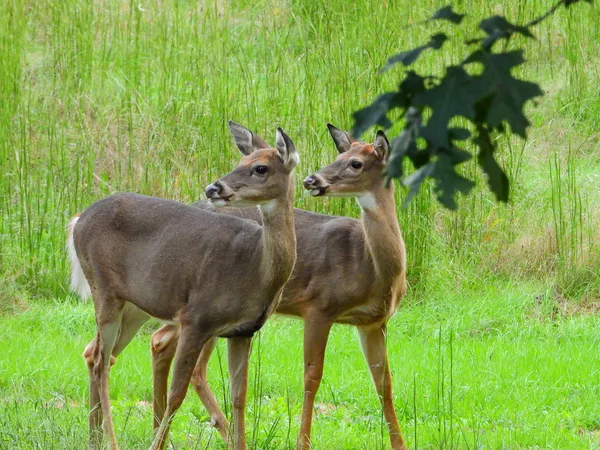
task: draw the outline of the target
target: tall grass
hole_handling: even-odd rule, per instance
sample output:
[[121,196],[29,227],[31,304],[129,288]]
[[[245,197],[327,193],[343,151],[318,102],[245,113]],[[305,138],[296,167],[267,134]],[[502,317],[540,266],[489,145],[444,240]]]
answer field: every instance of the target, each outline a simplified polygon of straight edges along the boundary
[[596,272],[597,256],[593,233],[596,227],[590,223],[593,219],[587,196],[580,189],[571,147],[564,164],[556,153],[550,164],[550,175],[552,187],[552,214],[554,229],[554,242],[556,253],[557,288],[560,294],[569,298],[578,298],[597,287]]
[[[391,53],[421,41],[432,31],[417,22],[438,6],[434,3],[357,1],[350,4],[331,2],[226,2],[224,15],[219,15],[214,2],[166,2],[159,5],[114,0],[100,3],[72,0],[64,2],[8,2],[0,15],[2,61],[0,65],[0,142],[2,178],[0,182],[0,226],[2,250],[0,272],[15,288],[29,295],[66,296],[66,262],[63,254],[64,226],[70,216],[102,197],[124,189],[191,202],[202,197],[203,186],[230,168],[235,157],[225,124],[228,118],[236,119],[272,140],[275,126],[283,126],[296,141],[302,154],[301,175],[309,173],[336,157],[323,125],[327,120],[349,129],[351,113],[394,82],[394,75],[379,76],[376,71]],[[442,257],[451,272],[471,263],[475,268],[489,246],[491,221],[498,230],[520,229],[523,218],[495,205],[483,188],[461,201],[461,212],[453,215],[439,209],[426,191],[399,217],[408,243],[412,285],[425,287],[434,260]],[[530,66],[522,74],[552,85],[564,83],[565,89],[552,99],[563,104],[559,114],[576,111],[567,119],[596,134],[598,98],[590,94],[598,79],[597,66],[586,62],[598,57],[597,5],[561,13],[540,27],[540,45],[530,44]],[[471,1],[462,7],[465,11],[502,12],[512,19],[523,21],[539,13],[546,4],[517,2],[492,7],[486,2]],[[352,201],[314,200],[303,195],[299,185],[296,206],[335,214],[358,215],[358,210]],[[512,172],[514,186],[518,173],[540,172],[540,168],[526,161]],[[558,119],[541,113],[535,116],[538,125]],[[437,67],[443,62],[425,57],[422,64]],[[568,62],[564,71],[548,56]],[[544,217],[543,208],[536,208],[535,216]]]
[[[226,2],[222,16],[214,1],[44,1],[6,0],[0,10],[0,317],[14,328],[0,328],[0,338],[21,354],[32,355],[22,367],[36,367],[35,376],[21,373],[20,359],[0,355],[0,445],[77,448],[85,441],[84,406],[46,410],[47,402],[28,407],[25,421],[18,393],[36,398],[59,392],[83,402],[85,383],[62,384],[53,374],[60,372],[73,379],[79,351],[91,334],[91,310],[70,305],[63,230],[70,217],[100,198],[118,191],[132,191],[190,202],[202,197],[204,186],[231,169],[237,157],[225,124],[229,118],[241,122],[272,142],[277,125],[288,131],[300,152],[295,206],[325,213],[358,216],[359,210],[353,200],[314,199],[302,193],[300,179],[337,157],[324,123],[351,128],[351,113],[396,83],[394,72],[381,76],[376,73],[389,55],[422,42],[440,26],[419,23],[442,4],[434,1],[304,1],[272,0]],[[427,183],[418,197],[398,213],[408,252],[410,293],[405,303],[412,304],[390,326],[397,403],[406,434],[415,446],[462,448],[581,445],[595,432],[593,394],[584,375],[559,387],[554,380],[566,378],[564,367],[582,366],[582,358],[593,353],[594,334],[576,322],[562,321],[552,312],[557,299],[595,301],[599,288],[598,209],[600,129],[600,64],[600,8],[597,3],[561,11],[538,27],[538,41],[526,41],[527,65],[517,75],[540,82],[547,95],[529,110],[533,125],[527,144],[514,138],[499,143],[513,190],[509,205],[495,203],[475,162],[466,169],[479,183],[471,195],[460,198],[457,213],[440,209]],[[285,448],[293,441],[299,412],[301,353],[296,325],[280,325],[256,342],[250,404],[252,442],[261,448]],[[354,376],[361,357],[347,348],[349,329],[333,338],[320,398],[325,398],[315,437],[326,448],[356,448],[369,435],[375,449],[388,444],[367,372]],[[116,394],[123,393],[123,402],[116,401],[117,417],[130,417],[121,430],[130,447],[142,447],[150,434],[140,405],[131,403],[146,383],[124,369],[127,381],[115,382]],[[523,23],[550,7],[547,1],[492,2],[472,0],[457,2],[455,7],[470,14],[464,36],[476,35],[478,18],[499,13]],[[200,425],[207,417],[187,407],[174,441],[201,448],[220,448],[217,439]],[[22,308],[30,298],[55,299],[65,316],[9,319],[4,311]],[[450,51],[442,60],[425,53],[418,64],[436,71],[459,57],[460,42],[447,44]],[[212,371],[220,376],[212,384],[227,413],[226,376],[219,346]],[[553,357],[564,365],[534,376],[547,390],[530,388],[529,364],[554,365]],[[520,407],[520,396],[532,395],[550,411],[535,424],[540,415],[531,404]],[[480,303],[464,297],[464,292],[486,292],[495,284],[502,285]],[[60,354],[66,339],[70,343],[62,366],[48,356],[48,347]],[[140,358],[133,367],[145,367],[148,354],[139,349]],[[274,334],[292,330],[296,339],[282,339]],[[582,350],[583,337],[591,337],[589,354]],[[524,292],[517,303],[509,294],[511,289]],[[397,187],[397,204],[401,205],[406,192]],[[561,401],[569,404],[569,413],[558,412]],[[49,437],[60,423],[60,439]],[[281,375],[284,363],[295,369]],[[513,408],[499,406],[507,397]],[[551,353],[564,344],[564,354]],[[52,369],[37,367],[38,359]]]

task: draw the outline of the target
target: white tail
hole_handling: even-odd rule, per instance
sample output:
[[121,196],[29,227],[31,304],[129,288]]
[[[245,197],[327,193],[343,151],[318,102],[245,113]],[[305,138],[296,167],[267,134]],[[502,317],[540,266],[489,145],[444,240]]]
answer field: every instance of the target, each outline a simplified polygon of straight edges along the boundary
[[68,230],[67,249],[71,263],[71,284],[70,286],[72,291],[78,293],[83,300],[88,299],[91,295],[91,290],[83,272],[80,262],[75,249],[73,235],[75,226],[79,219],[79,216],[75,216],[69,223],[67,228]]
[[90,447],[95,448],[104,429],[110,450],[117,450],[118,446],[113,424],[108,385],[110,365],[150,317],[176,323],[179,330],[170,392],[151,449],[162,450],[166,444],[171,423],[184,398],[197,360],[204,346],[209,345],[219,336],[228,338],[233,427],[232,440],[236,450],[245,450],[245,410],[250,340],[274,311],[296,260],[296,244],[293,209],[293,170],[297,161],[295,145],[281,128],[277,128],[275,148],[244,127],[230,121],[229,128],[243,156],[237,168],[208,186],[204,192],[214,205],[258,206],[263,226],[230,216],[202,210],[173,201],[131,194],[118,194],[96,202],[71,222],[68,247],[73,265],[72,286],[82,294],[90,294],[86,278],[94,289],[93,295],[98,333],[84,351],[90,382]]

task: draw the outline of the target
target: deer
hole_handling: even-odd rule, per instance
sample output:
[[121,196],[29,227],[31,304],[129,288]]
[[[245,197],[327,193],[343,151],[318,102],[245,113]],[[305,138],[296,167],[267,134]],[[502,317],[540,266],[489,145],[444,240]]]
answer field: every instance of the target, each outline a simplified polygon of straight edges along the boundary
[[245,449],[245,410],[249,356],[252,336],[259,330],[278,305],[284,286],[291,274],[296,258],[296,244],[293,208],[294,187],[293,170],[299,160],[294,144],[281,128],[277,128],[274,148],[242,126],[230,121],[229,128],[242,157],[237,168],[206,187],[205,193],[212,206],[257,207],[262,225],[225,214],[219,214],[174,201],[128,193],[110,196],[95,203],[70,222],[67,245],[72,267],[72,288],[83,297],[92,295],[98,334],[86,348],[83,355],[88,367],[90,392],[90,447],[96,447],[103,429],[110,449],[118,449],[112,418],[108,385],[110,366],[150,316],[178,327],[178,343],[174,356],[173,378],[163,414],[150,449],[163,449],[173,417],[184,400],[195,365],[204,346],[217,336],[228,339],[230,382],[233,404],[233,444],[235,449]]
[[[378,131],[373,143],[369,144],[353,139],[349,133],[327,123],[329,132],[339,153],[337,160],[304,180],[304,186],[313,196],[355,197],[362,211],[361,219],[320,214],[299,209],[294,210],[297,241],[297,261],[275,313],[300,318],[304,321],[304,395],[300,429],[297,440],[297,449],[311,449],[310,435],[315,398],[323,376],[324,356],[329,333],[333,324],[353,325],[357,328],[363,352],[372,376],[388,427],[391,447],[395,450],[406,449],[393,404],[392,385],[386,347],[386,325],[406,292],[406,251],[396,213],[393,185],[386,187],[382,176],[389,151],[388,141],[383,131]],[[177,326],[165,325],[154,333],[151,339],[151,349],[153,364],[155,428],[165,408],[167,381],[179,334]],[[229,441],[229,423],[219,406],[207,382],[207,364],[218,339],[213,339],[204,346],[192,376],[192,385],[211,416],[211,422],[225,441]],[[260,222],[260,216],[252,211],[235,208],[221,208],[220,212]],[[198,208],[213,209],[212,204],[203,201],[195,204]]]

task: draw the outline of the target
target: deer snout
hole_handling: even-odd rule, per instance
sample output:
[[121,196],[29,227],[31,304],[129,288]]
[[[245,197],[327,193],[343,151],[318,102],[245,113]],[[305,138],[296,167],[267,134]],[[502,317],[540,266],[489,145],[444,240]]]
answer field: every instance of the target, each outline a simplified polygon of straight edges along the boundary
[[305,189],[312,189],[313,187],[317,187],[315,185],[316,182],[317,184],[317,179],[315,175],[309,175],[311,176],[307,176],[303,181],[303,182]]
[[223,188],[219,181],[217,181],[207,186],[205,190],[205,194],[209,199],[214,198],[218,198]]
[[226,183],[224,184],[219,180],[206,187],[205,192],[206,195],[214,207],[222,207],[227,205],[229,201],[231,201],[235,193],[230,189]]
[[312,196],[316,196],[323,195],[328,187],[328,185],[322,177],[321,178],[318,174],[314,174],[307,177],[303,180],[303,184],[305,189],[309,190]]

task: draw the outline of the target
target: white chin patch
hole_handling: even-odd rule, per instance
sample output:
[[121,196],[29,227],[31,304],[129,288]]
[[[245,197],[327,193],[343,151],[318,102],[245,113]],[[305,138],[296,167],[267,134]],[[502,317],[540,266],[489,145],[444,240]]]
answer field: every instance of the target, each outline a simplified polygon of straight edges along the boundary
[[368,192],[364,193],[356,196],[357,201],[362,209],[364,210],[368,210],[373,209],[376,207],[376,201],[375,197],[372,193]]
[[275,208],[276,204],[276,201],[274,200],[270,200],[270,201],[260,204],[259,207],[263,212],[268,213],[272,212]]
[[310,190],[310,195],[313,196],[318,196],[320,193],[321,192],[320,189],[314,189]]
[[211,204],[216,207],[218,208],[226,206],[227,202],[225,200],[221,199],[210,199]]

